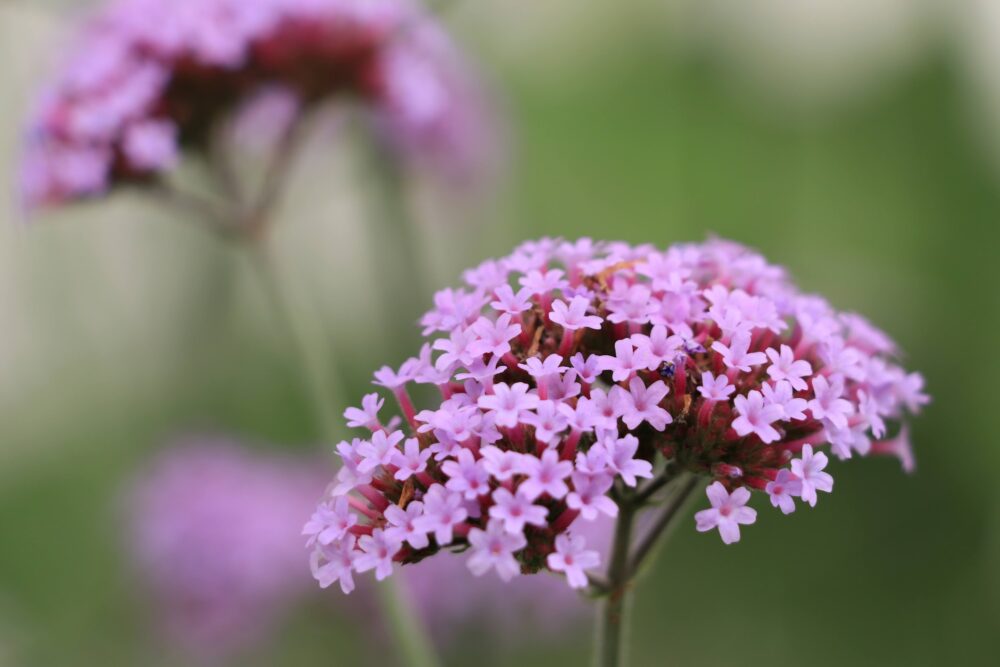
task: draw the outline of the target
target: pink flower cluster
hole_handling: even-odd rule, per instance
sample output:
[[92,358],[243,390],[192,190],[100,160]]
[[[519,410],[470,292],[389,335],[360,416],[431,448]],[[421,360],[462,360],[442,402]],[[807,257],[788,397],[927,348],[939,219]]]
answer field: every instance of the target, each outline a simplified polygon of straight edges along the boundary
[[309,579],[295,564],[301,564],[301,543],[296,527],[324,487],[325,480],[317,475],[313,462],[255,453],[238,442],[227,438],[195,436],[174,443],[133,483],[127,498],[130,525],[130,548],[166,634],[188,652],[211,657],[236,651],[263,637],[285,611],[309,589]]
[[207,151],[212,131],[258,91],[278,87],[293,94],[303,107],[315,106],[338,94],[365,102],[372,109],[378,125],[395,145],[413,157],[428,158],[443,168],[462,171],[485,158],[488,120],[482,93],[451,41],[425,12],[408,0],[115,0],[88,23],[58,79],[46,90],[32,118],[22,172],[23,195],[28,205],[50,204],[99,195],[121,183],[145,183],[174,167],[184,149]]
[[[503,579],[546,569],[564,574],[571,587],[584,587],[600,558],[573,529],[574,523],[618,514],[615,498],[658,474],[689,472],[714,478],[707,492],[712,507],[697,514],[698,530],[718,529],[725,543],[739,539],[739,526],[755,521],[755,511],[745,506],[754,488],[787,514],[795,509],[795,498],[815,506],[818,492],[833,490],[823,445],[840,458],[890,452],[913,465],[905,430],[887,441],[888,424],[926,403],[922,378],[894,365],[892,340],[858,315],[838,313],[821,297],[800,293],[781,270],[744,246],[722,240],[676,245],[663,252],[649,245],[545,239],[523,244],[506,258],[488,261],[464,274],[466,288],[441,290],[422,322],[430,342],[398,369],[383,367],[374,382],[395,394],[403,419],[380,417],[385,399],[373,393],[345,413],[349,426],[366,429],[371,435],[337,445],[343,464],[330,491],[304,529],[312,554],[312,571],[323,587],[337,581],[349,593],[354,573],[374,570],[377,580],[390,575],[396,564],[417,562],[441,549],[464,551],[473,574],[493,570]],[[432,384],[442,396],[432,407],[417,411],[407,387]]]

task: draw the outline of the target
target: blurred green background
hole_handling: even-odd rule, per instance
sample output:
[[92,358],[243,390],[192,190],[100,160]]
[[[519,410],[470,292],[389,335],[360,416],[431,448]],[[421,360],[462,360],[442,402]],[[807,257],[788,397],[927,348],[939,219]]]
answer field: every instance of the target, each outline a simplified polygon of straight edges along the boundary
[[[1000,88],[1000,14],[986,2],[855,1],[723,2],[507,3],[479,1],[456,5],[446,20],[489,75],[508,113],[513,143],[506,182],[482,210],[463,202],[459,213],[437,215],[447,201],[424,206],[425,243],[435,287],[453,283],[462,268],[507,252],[519,240],[545,235],[588,236],[666,245],[715,233],[750,244],[839,307],[864,313],[901,343],[907,368],[924,372],[933,403],[912,426],[919,469],[909,478],[886,458],[834,464],[837,492],[812,509],[789,516],[764,510],[739,545],[726,548],[685,521],[638,589],[632,645],[635,665],[997,665],[1000,616],[1000,495],[990,482],[1000,462],[994,401],[1000,358],[994,351],[1000,319],[1000,138],[992,121]],[[320,445],[295,366],[239,256],[129,196],[60,213],[29,228],[20,227],[14,197],[0,198],[0,665],[185,665],[184,657],[148,654],[154,645],[142,595],[123,551],[121,485],[170,434],[193,428],[224,430],[314,453]],[[416,345],[417,328],[395,333],[363,292],[376,267],[359,259],[374,249],[359,208],[351,203],[352,170],[320,149],[308,156],[282,214],[281,253],[320,302],[352,397],[359,397],[373,368],[400,361],[397,335]],[[33,91],[48,69],[80,2],[9,1],[0,5],[0,178],[12,180],[20,125]],[[391,660],[383,647],[359,641],[350,616],[316,602],[296,611],[279,636],[236,664],[372,665]],[[486,655],[476,632],[448,650],[449,665],[570,665],[587,661],[590,627],[537,646],[504,641]]]

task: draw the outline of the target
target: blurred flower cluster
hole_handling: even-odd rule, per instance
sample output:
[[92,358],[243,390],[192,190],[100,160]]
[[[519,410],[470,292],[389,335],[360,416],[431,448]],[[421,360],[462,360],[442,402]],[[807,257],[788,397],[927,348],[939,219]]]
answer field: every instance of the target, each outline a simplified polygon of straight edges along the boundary
[[116,185],[150,183],[174,167],[185,150],[209,154],[218,126],[263,91],[277,91],[291,102],[292,115],[331,99],[356,100],[370,110],[377,130],[405,156],[432,163],[451,174],[460,175],[489,159],[486,105],[478,85],[447,35],[418,4],[405,0],[116,0],[92,18],[72,49],[62,72],[44,93],[31,120],[22,172],[23,197],[30,207],[101,195]]
[[[233,438],[218,436],[190,436],[171,443],[132,483],[126,498],[130,514],[130,549],[140,575],[148,587],[165,635],[189,655],[221,660],[271,638],[281,618],[310,592],[309,578],[302,565],[302,546],[298,528],[326,484],[321,469],[308,459],[257,451]],[[429,561],[406,572],[406,591],[435,638],[443,645],[455,644],[475,622],[500,638],[508,633],[534,632],[537,639],[557,637],[588,617],[586,603],[554,579],[514,587],[498,596],[500,582],[457,572],[445,559]],[[607,546],[610,524],[598,521],[589,532],[596,545]],[[375,619],[370,589],[362,591],[367,600],[351,608]]]
[[[384,366],[374,380],[396,396],[405,424],[379,416],[385,400],[375,393],[344,413],[350,427],[369,429],[371,436],[338,444],[343,465],[331,490],[303,530],[313,551],[313,574],[323,587],[338,581],[345,593],[354,589],[353,573],[374,570],[378,580],[391,575],[395,563],[415,563],[444,548],[466,552],[469,569],[477,575],[494,569],[503,580],[546,569],[563,573],[571,587],[584,587],[601,558],[575,529],[576,524],[618,514],[615,494],[663,471],[661,480],[689,471],[715,479],[707,491],[713,507],[697,514],[698,530],[718,528],[725,543],[739,540],[739,525],[754,522],[749,489],[761,489],[785,514],[794,510],[794,497],[815,506],[818,491],[832,491],[826,456],[815,449],[827,443],[839,458],[890,452],[912,466],[905,430],[895,439],[871,442],[888,434],[887,420],[897,421],[926,402],[922,378],[895,365],[893,341],[858,315],[838,313],[821,297],[799,293],[781,269],[742,245],[720,240],[674,246],[663,252],[649,245],[544,239],[520,245],[509,257],[488,261],[464,274],[466,288],[442,290],[422,322],[425,336],[439,335],[397,370]],[[442,397],[433,407],[417,411],[407,389],[410,384],[435,385]]]
[[308,582],[301,569],[301,544],[295,528],[298,520],[325,486],[312,464],[291,458],[254,453],[237,441],[222,437],[193,436],[173,444],[134,482],[129,497],[132,545],[138,569],[154,595],[167,634],[193,653],[222,653],[244,645],[275,622]]

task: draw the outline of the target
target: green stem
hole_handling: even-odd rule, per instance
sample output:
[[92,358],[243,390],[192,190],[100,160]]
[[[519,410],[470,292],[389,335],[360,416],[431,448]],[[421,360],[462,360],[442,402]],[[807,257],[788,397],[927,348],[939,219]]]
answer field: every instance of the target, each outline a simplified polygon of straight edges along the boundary
[[608,592],[600,612],[595,651],[596,667],[621,667],[626,664],[626,648],[629,608],[631,601],[631,587],[642,566],[662,536],[666,534],[689,496],[699,485],[696,475],[688,475],[678,490],[667,498],[661,511],[654,523],[632,550],[632,535],[636,516],[651,493],[674,480],[674,474],[664,474],[659,481],[653,483],[642,492],[618,497],[619,511],[612,546],[611,558],[605,582],[593,581],[594,588],[600,592]]
[[[187,215],[194,214],[222,238],[245,244],[255,272],[267,297],[272,313],[298,357],[301,371],[307,385],[314,413],[324,438],[333,442],[341,431],[340,416],[345,406],[338,384],[329,378],[339,378],[332,360],[324,351],[327,345],[322,342],[314,344],[309,327],[303,323],[267,247],[269,225],[272,213],[283,192],[294,157],[305,134],[301,118],[282,139],[267,170],[258,199],[248,212],[244,210],[245,202],[233,201],[235,215],[227,215],[214,207],[175,191],[163,188],[155,191],[165,203]],[[417,667],[437,667],[440,662],[425,631],[409,608],[398,577],[379,585],[381,610],[400,657],[400,664]],[[402,232],[409,234],[409,225],[401,224]],[[239,190],[233,186],[229,194],[236,196]]]
[[[382,294],[381,301],[386,310],[385,323],[392,332],[399,323],[406,328],[414,325],[423,311],[423,304],[430,301],[428,291],[425,287],[425,271],[417,228],[407,197],[406,176],[393,149],[370,128],[364,127],[365,178],[363,182],[368,191],[366,226],[369,230],[374,257],[375,276]],[[391,341],[394,347],[399,345],[399,338]]]
[[382,610],[397,647],[400,658],[399,664],[408,667],[438,667],[440,663],[425,630],[414,618],[404,584],[400,577],[393,577],[380,583],[376,587]]
[[626,618],[629,602],[628,557],[635,516],[635,506],[628,500],[621,500],[619,504],[619,511],[612,544],[611,560],[607,571],[608,592],[600,613],[600,623],[596,637],[597,647],[595,654],[597,667],[618,667],[624,664]]
[[342,433],[339,418],[346,406],[337,383],[329,378],[339,376],[331,358],[324,353],[325,346],[311,343],[314,337],[299,315],[299,310],[290,298],[289,293],[265,245],[253,244],[248,249],[253,266],[268,300],[275,320],[284,330],[284,335],[297,355],[299,368],[307,387],[314,414],[323,438],[330,444]]
[[660,540],[666,535],[673,524],[685,502],[691,494],[699,485],[699,478],[691,473],[678,490],[666,500],[663,509],[653,524],[637,544],[629,561],[629,571],[631,579],[637,576],[642,566]]

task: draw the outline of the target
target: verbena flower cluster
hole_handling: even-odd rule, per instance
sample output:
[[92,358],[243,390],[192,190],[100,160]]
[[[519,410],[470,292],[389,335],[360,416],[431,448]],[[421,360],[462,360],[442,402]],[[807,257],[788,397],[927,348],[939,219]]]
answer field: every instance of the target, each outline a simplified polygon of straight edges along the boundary
[[89,22],[57,80],[46,90],[30,123],[22,177],[23,195],[29,207],[100,195],[119,183],[145,183],[173,167],[185,149],[206,151],[217,124],[261,89],[280,89],[293,96],[304,109],[338,95],[365,103],[374,113],[377,125],[405,154],[427,158],[449,171],[462,171],[485,157],[484,137],[489,120],[481,89],[452,43],[428,14],[408,0],[115,0]]
[[156,616],[167,636],[189,653],[216,657],[242,649],[267,634],[286,609],[309,589],[309,578],[301,569],[302,549],[297,527],[326,485],[313,462],[256,453],[232,438],[213,436],[190,436],[174,442],[134,481],[127,497],[130,525],[130,550],[144,583],[148,586]]
[[[881,453],[896,454],[908,470],[913,464],[905,427],[888,440],[889,426],[924,405],[923,380],[894,364],[895,343],[859,315],[837,312],[822,297],[800,293],[781,269],[742,245],[722,240],[676,245],[663,252],[649,245],[544,239],[523,244],[506,258],[488,261],[464,274],[465,288],[441,290],[421,324],[431,341],[398,369],[383,367],[374,382],[394,394],[403,418],[382,418],[384,398],[375,392],[344,413],[349,426],[368,430],[368,435],[336,446],[343,463],[328,494],[305,527],[315,577],[323,587],[337,581],[346,593],[354,587],[353,574],[374,569],[377,580],[390,575],[395,565],[416,562],[442,549],[466,552],[468,567],[478,575],[493,569],[503,579],[547,569],[564,574],[571,587],[584,587],[600,558],[573,529],[574,523],[618,514],[615,498],[663,470],[694,473],[714,479],[706,491],[712,507],[696,514],[698,531],[717,529],[726,544],[739,540],[739,525],[754,523],[756,512],[745,504],[757,489],[786,514],[795,510],[796,499],[814,506],[819,493],[833,490],[823,446],[840,458]],[[442,399],[419,412],[410,397],[410,385],[436,386]]]

